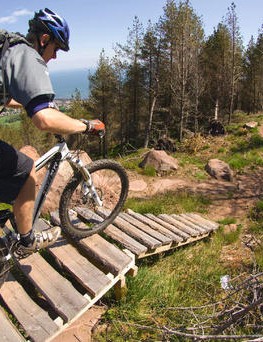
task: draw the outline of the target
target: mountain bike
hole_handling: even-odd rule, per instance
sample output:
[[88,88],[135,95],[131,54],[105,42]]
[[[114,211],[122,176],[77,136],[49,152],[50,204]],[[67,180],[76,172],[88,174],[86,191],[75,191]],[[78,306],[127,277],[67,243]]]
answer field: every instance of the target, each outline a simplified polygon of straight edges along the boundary
[[[33,220],[33,227],[35,227],[39,218],[43,204],[58,171],[60,165],[63,161],[67,161],[72,168],[73,172],[72,176],[66,185],[61,195],[59,203],[59,215],[62,231],[74,238],[83,238],[101,232],[111,223],[112,223],[121,210],[127,197],[129,184],[127,173],[123,167],[115,161],[107,159],[102,159],[94,161],[87,165],[82,162],[80,156],[81,150],[70,151],[65,139],[60,135],[55,135],[57,141],[56,145],[47,152],[34,163],[37,171],[47,166],[44,180],[38,193],[35,204]],[[17,257],[15,252],[19,242],[19,236],[14,216],[11,210],[5,209],[0,211],[0,287],[4,281],[12,264],[11,260]],[[85,210],[85,220],[79,218]]]

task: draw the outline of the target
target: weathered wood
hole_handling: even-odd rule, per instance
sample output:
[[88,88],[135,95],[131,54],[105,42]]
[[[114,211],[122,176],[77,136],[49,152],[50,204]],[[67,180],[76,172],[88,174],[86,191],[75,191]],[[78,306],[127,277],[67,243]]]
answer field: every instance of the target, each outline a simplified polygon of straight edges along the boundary
[[110,280],[106,275],[83,256],[71,245],[65,239],[61,238],[57,243],[50,247],[49,246],[49,250],[70,273],[82,286],[86,288],[91,296],[97,296],[106,287],[110,284]]
[[188,226],[196,230],[202,234],[207,232],[207,229],[200,225],[198,225],[196,221],[192,221],[181,215],[177,215],[173,214],[171,216],[181,222],[187,226]]
[[193,237],[200,235],[200,232],[182,223],[175,218],[170,215],[164,214],[160,214],[162,215],[158,215],[158,217],[171,224],[188,234],[190,235],[188,236],[195,236]]
[[168,237],[173,241],[179,243],[183,241],[183,239],[181,236],[177,235],[173,232],[162,225],[153,220],[146,216],[138,213],[133,212],[131,209],[128,209],[128,214],[140,221],[148,225],[154,229],[158,231],[164,235]]
[[88,300],[83,297],[73,286],[70,282],[53,269],[39,254],[35,253],[26,258],[19,261],[20,267],[24,274],[28,277],[47,300],[65,321],[69,321],[88,304]]
[[[124,232],[129,235],[142,244],[148,247],[149,248],[154,249],[162,245],[162,243],[148,234],[135,227],[135,226],[122,219],[119,215],[114,221],[113,224],[123,231]],[[88,210],[78,210],[78,216],[84,219],[86,218],[86,212],[88,217],[90,215],[89,214]],[[101,209],[97,211],[103,218],[109,214],[106,210]],[[101,217],[100,220],[102,220]]]
[[114,288],[115,297],[118,301],[119,300],[125,296],[126,296],[127,292],[126,279],[123,275],[115,285]]
[[[147,250],[147,247],[146,247],[121,230],[115,226],[111,224],[104,231],[104,233],[113,239],[121,244],[126,248],[136,255],[140,255],[144,254]],[[78,215],[78,217],[83,220],[85,220],[89,217],[90,213],[91,212],[87,209],[79,208],[77,209]],[[103,221],[103,218],[96,214],[95,218],[99,221]]]
[[188,234],[169,223],[159,217],[154,216],[156,215],[150,214],[145,214],[147,217],[158,223],[166,228],[170,230],[174,233],[176,234],[185,240],[189,238],[190,236],[190,234]]
[[[40,342],[45,341],[49,337],[53,335],[58,329],[58,327],[50,317],[47,312],[40,308],[29,296],[22,287],[15,279],[10,273],[8,278],[2,287],[0,292],[1,296],[8,307],[24,329],[33,341]],[[2,320],[1,323],[2,326]]]
[[138,220],[134,218],[130,215],[125,213],[121,213],[119,216],[136,227],[140,229],[151,236],[158,240],[162,242],[162,245],[166,245],[171,243],[172,241],[172,239],[153,229],[148,225],[144,223],[143,223]]
[[203,229],[207,232],[210,232],[214,230],[206,224],[200,220],[196,218],[189,216],[191,215],[186,214],[182,214],[180,215],[183,219],[187,220],[187,221],[197,225]]
[[119,217],[117,217],[114,221],[114,225],[116,226],[137,240],[144,245],[151,249],[154,249],[162,245],[162,243],[148,234],[135,227],[135,226],[131,224]]
[[84,249],[88,256],[92,258],[95,262],[99,264],[109,272],[117,276],[126,266],[130,264],[131,259],[128,255],[123,252],[118,248],[97,234],[88,237],[83,239],[79,241],[80,244]]
[[215,222],[213,222],[198,215],[194,213],[187,213],[186,216],[193,219],[198,222],[199,222],[204,225],[205,225],[205,227],[211,231],[216,230],[219,226],[219,224]]
[[144,255],[147,251],[147,247],[143,245],[139,242],[134,239],[118,228],[113,225],[109,225],[104,231],[105,234],[113,239],[129,250],[137,256],[142,255]]
[[0,309],[0,336],[1,336],[0,340],[4,342],[25,342],[25,340],[10,321],[1,308]]

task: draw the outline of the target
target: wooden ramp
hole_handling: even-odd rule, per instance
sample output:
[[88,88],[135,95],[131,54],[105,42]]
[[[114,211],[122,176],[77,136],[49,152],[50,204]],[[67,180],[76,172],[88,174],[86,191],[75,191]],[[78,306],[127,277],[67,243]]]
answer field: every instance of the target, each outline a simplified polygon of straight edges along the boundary
[[[112,288],[116,289],[116,294],[120,293],[125,285],[125,278],[127,274],[136,275],[135,257],[140,258],[166,251],[204,238],[211,232],[218,228],[218,224],[203,218],[195,214],[173,215],[163,215],[155,216],[151,214],[143,215],[130,211],[120,214],[101,236],[97,234],[79,241],[69,241],[62,236],[52,247],[42,253],[36,253],[20,261],[17,265],[16,271],[10,275],[0,290],[0,295],[2,307],[0,311],[0,327],[1,341],[15,342],[27,340],[41,342],[50,341],[79,317]],[[89,212],[78,209],[77,217],[80,221],[84,221]],[[52,214],[53,225],[59,223],[57,213]],[[46,224],[40,219],[37,229],[46,229]],[[105,213],[101,213],[96,219],[101,219]],[[11,321],[8,317],[12,317]]]
[[[126,213],[122,213],[115,219],[114,224],[109,225],[103,232],[123,248],[127,249],[135,255],[138,259],[179,247],[207,237],[210,233],[218,228],[219,224],[204,218],[199,215],[192,213],[176,215],[168,215],[164,214],[157,216],[150,214],[140,215],[129,209]],[[85,221],[89,216],[89,211],[77,210],[78,219]],[[105,213],[102,212],[95,219],[100,221]]]

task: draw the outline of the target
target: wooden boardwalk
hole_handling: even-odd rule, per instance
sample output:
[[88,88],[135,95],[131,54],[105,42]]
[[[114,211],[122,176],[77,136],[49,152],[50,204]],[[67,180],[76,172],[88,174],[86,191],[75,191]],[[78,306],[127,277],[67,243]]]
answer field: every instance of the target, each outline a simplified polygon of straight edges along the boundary
[[[127,274],[135,275],[137,270],[135,259],[163,252],[202,239],[218,228],[217,223],[207,220],[196,214],[166,215],[155,216],[151,214],[141,215],[130,210],[126,213],[122,213],[115,219],[114,224],[107,227],[102,236],[97,234],[79,241],[70,241],[62,237],[51,247],[43,253],[36,253],[20,261],[17,265],[16,271],[10,275],[0,290],[1,305],[0,312],[0,331],[1,341],[15,342],[25,340],[21,333],[27,336],[26,340],[41,342],[50,341],[80,316],[94,304],[107,292],[114,287],[117,295],[122,291],[122,287],[125,286],[125,278]],[[78,210],[78,220],[83,220],[88,213]],[[58,213],[52,213],[53,224],[58,224]],[[47,225],[40,220],[38,229],[44,229]],[[7,313],[11,314],[13,319],[9,321]]]

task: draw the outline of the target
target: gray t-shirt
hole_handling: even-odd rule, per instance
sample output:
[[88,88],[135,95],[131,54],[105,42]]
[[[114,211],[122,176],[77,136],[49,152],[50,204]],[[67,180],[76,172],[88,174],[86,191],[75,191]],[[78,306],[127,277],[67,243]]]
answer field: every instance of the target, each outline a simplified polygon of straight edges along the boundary
[[[9,48],[3,56],[3,61],[6,92],[8,93],[9,97],[20,103],[25,107],[26,107],[29,102],[40,95],[49,95],[52,99],[54,96],[54,91],[51,83],[47,66],[42,57],[31,47],[25,44],[19,44]],[[2,78],[2,72],[0,72],[0,78]]]

